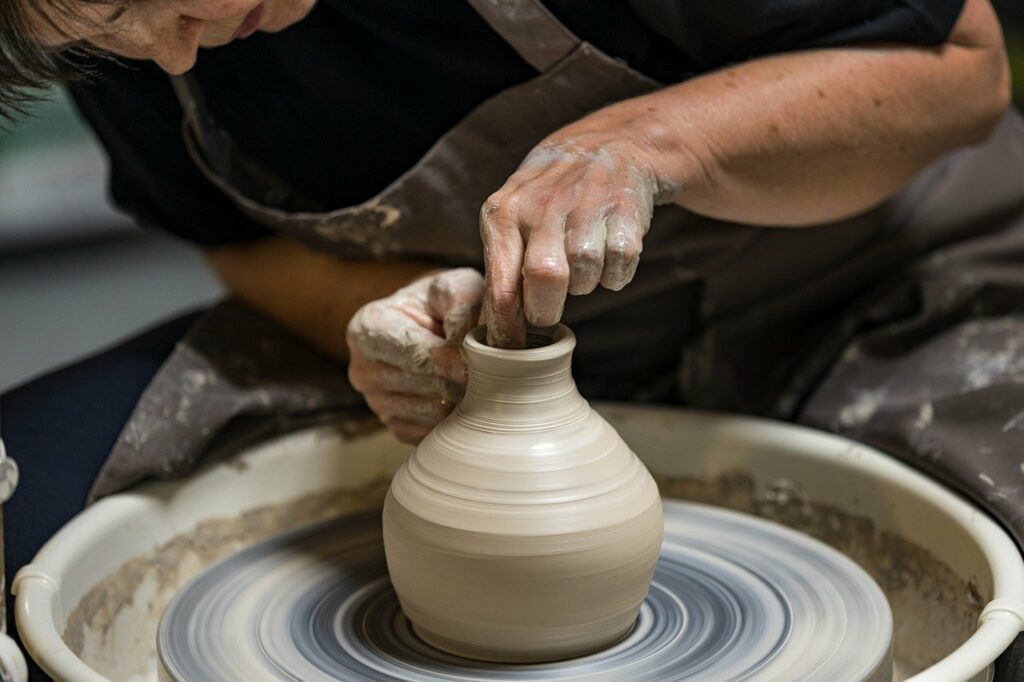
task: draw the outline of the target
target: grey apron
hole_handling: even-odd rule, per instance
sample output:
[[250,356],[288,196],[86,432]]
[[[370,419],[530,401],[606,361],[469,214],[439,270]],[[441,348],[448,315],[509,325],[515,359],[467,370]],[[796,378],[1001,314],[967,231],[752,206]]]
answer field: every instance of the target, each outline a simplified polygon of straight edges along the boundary
[[[656,210],[636,278],[625,290],[569,298],[564,317],[580,339],[573,372],[587,397],[666,401],[798,420],[874,443],[958,487],[989,508],[1024,541],[1024,414],[1024,317],[1024,154],[1020,119],[1011,114],[988,143],[949,155],[925,170],[899,195],[867,213],[839,222],[806,229],[755,228],[706,218],[672,206]],[[533,146],[552,131],[610,103],[652,91],[661,85],[576,37],[536,0],[468,0],[485,20],[539,75],[482,103],[435,143],[417,164],[364,204],[327,212],[244,153],[210,115],[197,80],[188,75],[172,81],[183,107],[185,144],[200,170],[252,220],[313,247],[349,259],[429,259],[444,265],[483,265],[478,228],[478,206],[509,177]],[[265,434],[253,425],[287,428],[363,404],[343,379],[344,369],[261,315],[229,301],[216,307],[188,334],[148,387],[93,488],[93,497],[109,494],[149,476],[183,476],[206,454]],[[994,392],[984,405],[970,398],[974,389]],[[1003,657],[1006,670],[1024,657]]]

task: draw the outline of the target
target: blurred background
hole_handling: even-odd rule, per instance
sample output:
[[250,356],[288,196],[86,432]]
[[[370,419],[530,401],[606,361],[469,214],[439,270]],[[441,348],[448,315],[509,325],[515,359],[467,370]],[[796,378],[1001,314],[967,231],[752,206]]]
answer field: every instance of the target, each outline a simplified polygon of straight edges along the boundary
[[36,107],[35,116],[7,131],[0,131],[0,393],[42,372],[90,353],[159,320],[214,300],[221,290],[193,247],[155,231],[143,231],[111,207],[106,194],[106,157],[59,90],[50,99]]
[[[106,159],[59,90],[37,108],[34,116],[13,129],[0,132],[0,393],[36,375],[108,345],[162,318],[208,303],[220,295],[220,288],[192,247],[156,232],[140,230],[111,207],[106,194]],[[1024,3],[1019,0],[993,0],[1005,30],[1015,81],[1017,106],[1024,106]]]

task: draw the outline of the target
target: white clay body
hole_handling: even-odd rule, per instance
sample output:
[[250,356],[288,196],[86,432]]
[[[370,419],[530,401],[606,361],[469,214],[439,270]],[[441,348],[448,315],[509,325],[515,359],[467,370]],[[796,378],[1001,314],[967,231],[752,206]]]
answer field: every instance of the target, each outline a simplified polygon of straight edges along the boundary
[[422,638],[439,648],[470,658],[509,662],[540,662],[582,655],[606,647],[629,632],[649,586],[662,541],[662,509],[657,487],[648,471],[607,422],[594,412],[577,391],[569,370],[575,337],[561,324],[551,329],[548,346],[508,351],[484,345],[482,326],[465,337],[469,382],[465,400],[421,444],[393,481],[384,506],[383,531],[389,572],[403,609]]

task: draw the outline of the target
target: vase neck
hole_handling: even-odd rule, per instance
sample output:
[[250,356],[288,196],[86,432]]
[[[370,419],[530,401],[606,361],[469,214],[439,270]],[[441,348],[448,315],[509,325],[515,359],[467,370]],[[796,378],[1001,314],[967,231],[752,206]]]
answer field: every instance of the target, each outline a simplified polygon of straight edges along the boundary
[[577,390],[571,372],[572,352],[575,346],[575,338],[567,327],[559,326],[531,334],[533,346],[522,350],[496,349],[485,345],[483,327],[477,328],[467,336],[465,346],[469,377],[466,395],[461,404],[460,412],[489,423],[507,423],[514,428],[528,422],[536,428],[584,415],[588,408]]

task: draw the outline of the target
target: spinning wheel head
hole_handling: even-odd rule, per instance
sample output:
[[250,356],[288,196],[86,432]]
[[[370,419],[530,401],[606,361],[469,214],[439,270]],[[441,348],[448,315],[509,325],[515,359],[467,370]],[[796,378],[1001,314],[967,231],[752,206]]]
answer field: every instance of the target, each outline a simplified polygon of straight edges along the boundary
[[243,551],[214,566],[181,591],[164,614],[157,639],[162,672],[167,680],[480,680],[718,680],[722,679],[891,680],[892,617],[883,593],[857,565],[831,548],[783,527],[745,515],[694,504],[667,501],[665,508],[665,540],[653,583],[633,630],[616,644],[595,654],[565,661],[530,665],[501,665],[468,660],[441,652],[419,638],[401,611],[386,574],[378,516],[348,517],[279,537]]

